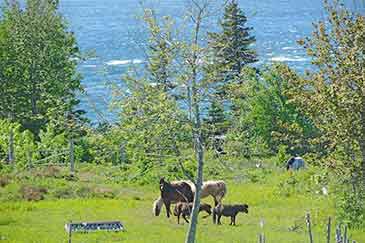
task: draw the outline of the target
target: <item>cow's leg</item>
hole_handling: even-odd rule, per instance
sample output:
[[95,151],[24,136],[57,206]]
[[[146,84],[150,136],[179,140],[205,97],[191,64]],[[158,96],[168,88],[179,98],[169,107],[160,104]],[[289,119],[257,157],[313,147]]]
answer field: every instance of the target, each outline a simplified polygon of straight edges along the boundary
[[185,221],[189,224],[189,223],[188,219],[187,219],[185,214],[182,215]]
[[170,216],[170,212],[171,214],[170,209],[170,204],[172,204],[168,201],[164,202],[166,210],[167,215],[168,219]]
[[215,208],[217,206],[219,202],[216,197],[212,197],[214,198],[214,202]]
[[221,225],[221,220],[220,222],[221,216],[222,215],[218,215],[218,225]]
[[236,219],[236,215],[234,215],[233,218],[233,225],[236,225],[236,221],[235,223]]

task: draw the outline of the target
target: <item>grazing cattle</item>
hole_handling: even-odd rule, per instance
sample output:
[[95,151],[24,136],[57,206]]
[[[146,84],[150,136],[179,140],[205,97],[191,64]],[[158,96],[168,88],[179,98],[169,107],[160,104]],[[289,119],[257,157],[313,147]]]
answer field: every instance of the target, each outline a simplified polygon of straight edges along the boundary
[[305,167],[305,166],[303,158],[299,157],[291,157],[286,163],[286,169],[288,170],[292,169],[293,170],[298,170]]
[[[189,217],[192,211],[193,205],[193,203],[190,203],[181,202],[177,203],[174,209],[174,215],[177,216],[178,225],[180,221],[180,216],[182,216],[184,220],[188,223],[189,223],[187,217]],[[211,215],[211,207],[209,204],[203,203],[201,203],[199,208],[199,212],[204,211],[208,213],[208,215]]]
[[[171,203],[184,202],[192,202],[194,198],[194,195],[189,184],[185,182],[171,183],[168,182],[163,179],[165,178],[161,178],[160,181],[160,186],[161,198],[166,209],[167,213],[167,217],[169,218],[171,213],[170,208]],[[159,209],[155,208],[160,203],[156,202],[154,207],[155,209],[155,215],[159,214],[160,208]]]
[[216,224],[216,223],[220,225],[222,223],[220,222],[221,216],[231,217],[231,221],[230,225],[236,225],[235,218],[236,220],[236,215],[240,212],[242,212],[248,214],[248,205],[246,204],[228,205],[218,204],[213,210],[213,223]]
[[[217,180],[219,181],[207,181],[203,183],[202,188],[201,194],[201,198],[206,198],[204,197],[212,196],[214,200],[214,205],[217,206],[219,202],[220,203],[221,203],[223,198],[226,194],[227,192],[227,188],[225,182],[221,180]],[[159,216],[163,204],[163,200],[161,196],[158,199],[154,201],[153,208],[153,213],[155,216]],[[184,181],[173,181],[172,180],[171,185],[178,184],[183,182],[189,185],[192,191],[193,195],[195,195],[196,188],[193,182],[186,180],[182,180]],[[177,203],[177,201],[171,201],[171,203]]]
[[217,206],[219,202],[220,203],[221,203],[224,196],[226,195],[227,191],[226,185],[224,181],[220,180],[221,181],[208,181],[204,182],[202,187],[201,194],[201,198],[206,198],[204,197],[212,196],[214,200],[214,206]]

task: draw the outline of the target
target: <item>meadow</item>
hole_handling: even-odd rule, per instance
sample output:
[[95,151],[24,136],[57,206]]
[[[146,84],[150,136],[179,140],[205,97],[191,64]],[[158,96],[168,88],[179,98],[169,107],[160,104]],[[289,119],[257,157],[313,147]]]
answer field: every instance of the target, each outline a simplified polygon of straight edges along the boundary
[[[90,165],[79,168],[75,178],[68,178],[66,169],[55,167],[46,167],[23,172],[13,172],[2,175],[2,179],[7,181],[0,190],[0,242],[26,243],[55,242],[67,242],[68,236],[63,225],[71,220],[75,222],[81,221],[121,220],[125,227],[125,231],[119,232],[73,233],[71,242],[183,242],[188,225],[186,223],[178,225],[175,216],[167,219],[164,209],[159,217],[152,215],[152,203],[159,196],[158,182],[146,185],[118,183],[117,170],[99,166]],[[333,196],[334,187],[329,186],[329,195],[321,193],[320,186],[316,182],[317,175],[313,169],[308,169],[300,172],[290,173],[282,169],[274,168],[256,168],[252,167],[242,169],[226,180],[228,188],[228,193],[223,201],[227,203],[249,203],[249,214],[239,214],[237,221],[237,226],[229,226],[229,218],[223,218],[223,226],[213,225],[211,217],[205,218],[203,212],[199,217],[199,224],[197,238],[197,242],[257,242],[259,232],[264,232],[268,242],[309,242],[305,221],[306,211],[311,214],[315,242],[325,242],[326,223],[329,215],[336,221],[335,204],[337,200]],[[47,189],[39,201],[30,201],[34,195],[26,192],[27,185]],[[350,230],[351,239],[361,242],[365,239],[365,232],[361,230]],[[213,205],[213,198],[208,198],[203,201]],[[259,225],[264,222],[263,228]]]

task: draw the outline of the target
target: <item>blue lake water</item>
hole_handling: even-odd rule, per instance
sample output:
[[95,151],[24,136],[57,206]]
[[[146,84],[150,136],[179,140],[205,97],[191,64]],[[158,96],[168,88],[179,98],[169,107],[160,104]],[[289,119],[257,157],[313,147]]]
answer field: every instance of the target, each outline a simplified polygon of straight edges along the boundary
[[[94,50],[97,56],[81,64],[79,69],[83,76],[83,84],[87,93],[81,96],[82,102],[82,107],[88,111],[88,116],[96,121],[104,118],[111,119],[116,116],[107,108],[111,98],[110,90],[106,88],[105,83],[112,82],[121,83],[121,77],[131,64],[142,65],[145,59],[145,55],[140,47],[144,42],[143,33],[139,23],[136,18],[141,12],[141,7],[138,0],[61,0],[60,10],[69,22],[71,30],[75,32],[79,45],[83,51]],[[248,25],[254,28],[253,33],[257,40],[256,47],[261,64],[268,63],[275,61],[285,62],[300,71],[308,67],[310,60],[305,56],[305,52],[295,41],[311,34],[312,28],[312,23],[325,18],[321,0],[238,0],[239,4],[249,18]],[[161,15],[182,16],[186,0],[161,0],[146,4],[155,7]],[[212,18],[209,28],[216,28],[217,19]],[[358,0],[348,0],[349,4],[356,6]]]

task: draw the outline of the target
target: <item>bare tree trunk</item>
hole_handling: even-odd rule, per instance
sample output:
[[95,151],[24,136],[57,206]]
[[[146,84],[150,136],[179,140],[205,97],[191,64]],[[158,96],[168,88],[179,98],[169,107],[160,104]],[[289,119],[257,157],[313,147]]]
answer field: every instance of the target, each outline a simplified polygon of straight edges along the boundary
[[[195,66],[193,66],[193,70],[192,94],[192,102],[194,117],[194,125],[193,129],[194,141],[194,148],[197,161],[198,165],[197,170],[197,178],[195,183],[196,189],[194,199],[194,203],[188,232],[186,240],[186,243],[191,243],[195,242],[195,238],[198,218],[199,209],[200,205],[200,197],[203,178],[204,153],[201,128],[200,113],[199,101],[197,87],[197,71]],[[198,60],[195,53],[192,60]],[[199,30],[199,25],[197,25],[197,30]]]
[[197,170],[197,178],[195,183],[196,189],[194,200],[193,208],[188,232],[185,243],[194,243],[195,241],[198,219],[199,210],[200,204],[200,197],[203,178],[204,153],[202,137],[202,133],[200,117],[200,106],[198,90],[198,53],[197,49],[199,42],[199,36],[201,24],[204,12],[205,12],[207,5],[201,6],[196,2],[192,1],[198,11],[196,15],[192,17],[195,27],[193,37],[193,50],[192,57],[190,63],[192,71],[191,81],[191,107],[193,108],[194,122],[193,134],[194,136],[194,145],[195,153],[198,165]]
[[196,190],[194,199],[194,203],[192,212],[191,219],[189,226],[188,234],[185,242],[188,243],[193,243],[195,242],[195,238],[198,220],[199,209],[200,205],[200,200],[201,190],[203,178],[204,152],[202,143],[201,139],[201,135],[200,132],[198,136],[196,139],[196,143],[195,147],[198,164],[197,173],[197,179],[195,184],[196,188]]

